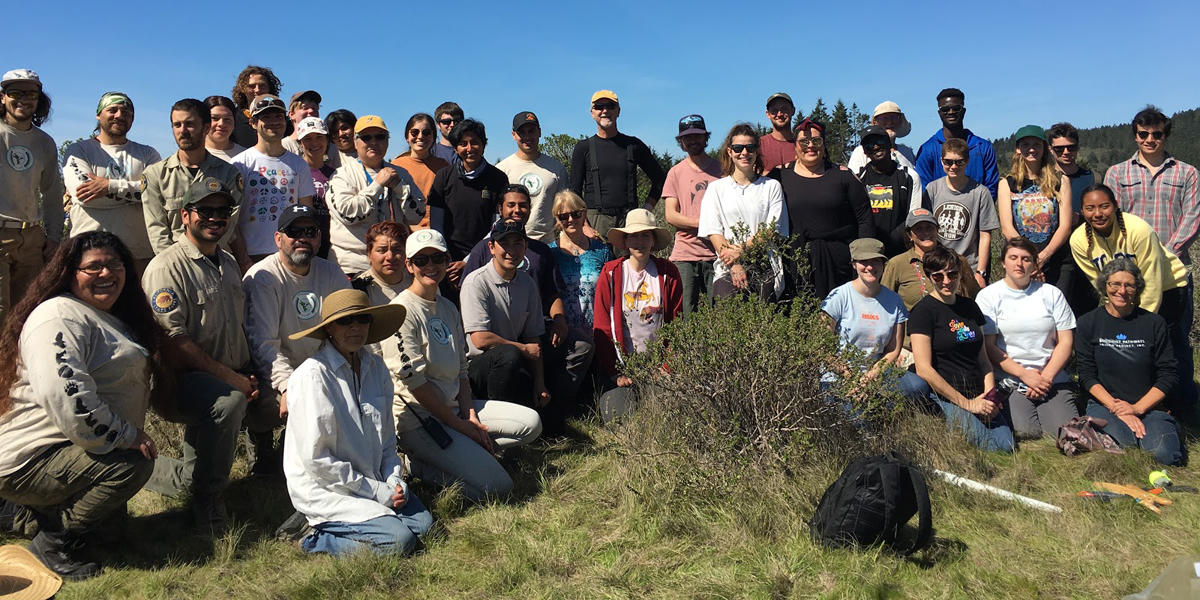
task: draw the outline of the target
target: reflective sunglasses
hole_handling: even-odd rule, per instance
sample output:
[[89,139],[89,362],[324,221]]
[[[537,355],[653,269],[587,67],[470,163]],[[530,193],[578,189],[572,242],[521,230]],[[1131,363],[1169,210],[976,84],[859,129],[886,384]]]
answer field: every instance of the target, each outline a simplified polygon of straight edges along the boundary
[[105,263],[91,263],[81,266],[77,270],[85,273],[91,276],[98,276],[106,269],[111,273],[124,272],[125,266],[119,259]]
[[730,150],[735,154],[740,154],[745,151],[752,153],[757,153],[759,146],[758,144],[730,144]]
[[209,206],[190,206],[186,209],[206,220],[219,219],[227,219],[232,215],[234,208],[230,206],[221,206],[217,207]]
[[370,143],[376,141],[386,141],[390,138],[388,134],[359,134],[357,137],[365,143]]
[[347,326],[354,324],[369,324],[374,320],[371,314],[358,314],[356,315],[352,315],[336,319],[335,321],[338,325]]
[[449,257],[445,252],[440,252],[435,254],[418,254],[408,259],[411,264],[419,268],[422,268],[428,265],[432,262],[435,265],[446,265],[449,261]]
[[1155,140],[1162,140],[1165,136],[1165,132],[1160,130],[1154,131],[1138,130],[1136,133],[1136,137],[1140,140],[1145,140],[1152,137]]
[[565,223],[577,219],[582,218],[586,212],[585,208],[577,210],[559,214],[555,216],[560,222]]
[[823,138],[819,137],[802,137],[797,139],[797,143],[805,147],[820,147],[824,146],[824,142]]
[[295,239],[302,238],[315,238],[319,232],[319,228],[316,226],[289,226],[282,231],[287,237]]
[[960,113],[964,111],[965,107],[962,105],[947,105],[938,108],[938,112],[942,114],[951,114]]
[[931,279],[939,283],[945,280],[953,280],[958,278],[960,274],[959,271],[940,271],[933,273],[927,273]]
[[943,158],[941,161],[944,167],[949,167],[953,166],[962,167],[968,163],[968,159],[951,159]]

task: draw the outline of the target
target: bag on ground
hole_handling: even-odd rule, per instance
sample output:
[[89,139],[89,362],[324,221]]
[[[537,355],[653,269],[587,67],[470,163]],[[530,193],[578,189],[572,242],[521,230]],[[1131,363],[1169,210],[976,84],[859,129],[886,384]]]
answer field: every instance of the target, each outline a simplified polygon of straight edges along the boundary
[[1107,420],[1086,416],[1078,416],[1070,419],[1059,428],[1057,439],[1057,446],[1064,455],[1071,456],[1084,452],[1104,450],[1111,453],[1122,454],[1123,452],[1113,438],[1099,429],[1107,426]]
[[[867,547],[881,543],[900,554],[910,554],[928,545],[932,538],[931,508],[924,475],[903,456],[893,451],[884,455],[860,458],[850,463],[835,482],[825,491],[810,522],[810,532],[814,540],[831,547]],[[900,534],[904,525],[916,514],[920,514],[916,537],[907,543],[901,543]]]

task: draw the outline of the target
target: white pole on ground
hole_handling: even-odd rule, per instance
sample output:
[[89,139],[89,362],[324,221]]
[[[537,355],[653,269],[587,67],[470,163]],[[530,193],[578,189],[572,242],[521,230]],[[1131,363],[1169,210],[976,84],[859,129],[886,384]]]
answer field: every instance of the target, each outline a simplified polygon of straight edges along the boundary
[[952,484],[969,489],[989,493],[1007,499],[1016,501],[1024,505],[1051,513],[1060,513],[1064,510],[1057,506],[972,480],[944,471],[933,469],[934,473]]

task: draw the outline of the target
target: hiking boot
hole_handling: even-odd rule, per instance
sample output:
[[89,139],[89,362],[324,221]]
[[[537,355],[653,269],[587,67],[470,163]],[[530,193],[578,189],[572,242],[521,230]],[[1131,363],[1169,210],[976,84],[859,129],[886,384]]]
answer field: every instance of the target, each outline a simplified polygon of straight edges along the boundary
[[216,496],[202,496],[198,495],[192,498],[191,507],[195,525],[200,534],[218,537],[224,534],[228,528],[228,516],[223,498]]
[[273,431],[266,432],[248,432],[254,452],[254,461],[250,469],[251,476],[277,476],[282,474],[282,453],[280,448],[276,446]]
[[50,533],[43,530],[36,535],[27,549],[48,568],[65,579],[76,581],[87,579],[100,574],[101,568],[97,563],[88,561],[81,557],[82,544],[77,535],[69,532],[62,532]]

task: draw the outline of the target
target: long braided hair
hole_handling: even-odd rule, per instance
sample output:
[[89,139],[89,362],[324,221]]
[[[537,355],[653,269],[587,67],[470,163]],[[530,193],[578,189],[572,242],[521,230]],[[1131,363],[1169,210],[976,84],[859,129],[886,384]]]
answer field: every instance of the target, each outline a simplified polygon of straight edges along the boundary
[[[1096,183],[1084,188],[1081,197],[1085,197],[1092,192],[1101,192],[1105,194],[1113,205],[1115,210],[1115,215],[1116,225],[1119,229],[1119,237],[1124,237],[1126,230],[1122,212],[1112,189],[1102,183]],[[1088,220],[1084,220],[1085,233],[1088,241],[1087,252],[1088,259],[1091,260],[1093,248],[1095,244],[1094,240],[1095,234],[1094,229]]]

